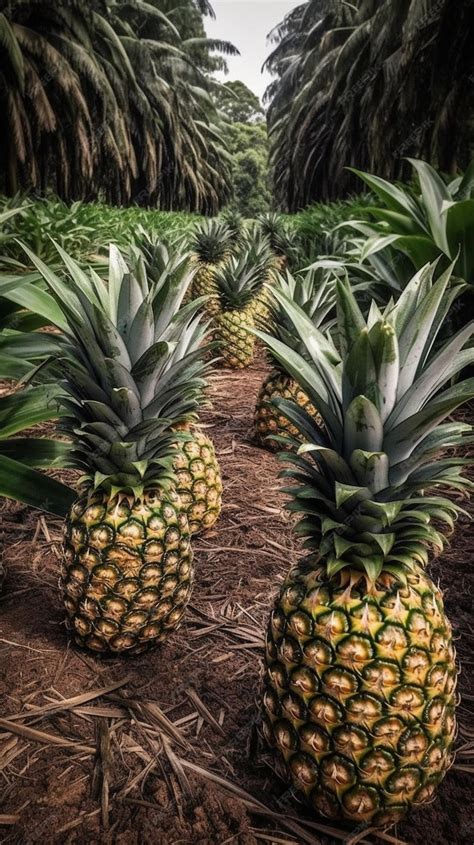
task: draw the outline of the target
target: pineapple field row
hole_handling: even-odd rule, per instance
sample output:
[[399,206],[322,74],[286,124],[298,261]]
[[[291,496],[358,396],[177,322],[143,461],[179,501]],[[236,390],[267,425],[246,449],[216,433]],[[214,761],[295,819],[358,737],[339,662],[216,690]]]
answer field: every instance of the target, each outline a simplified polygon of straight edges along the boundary
[[[474,753],[468,671],[471,645],[470,514],[474,337],[472,310],[473,167],[449,184],[423,161],[411,160],[419,183],[400,187],[360,172],[381,208],[369,207],[370,220],[349,219],[326,234],[329,251],[306,261],[291,223],[273,212],[250,221],[232,214],[195,223],[168,236],[140,226],[120,249],[115,243],[76,259],[54,239],[46,257],[7,231],[3,238],[23,256],[2,258],[0,342],[0,484],[3,542],[2,637],[5,704],[0,726],[5,842],[159,842],[404,843],[418,845],[431,818],[432,842],[469,842],[473,834],[465,815]],[[3,224],[27,213],[22,206],[4,211]]]

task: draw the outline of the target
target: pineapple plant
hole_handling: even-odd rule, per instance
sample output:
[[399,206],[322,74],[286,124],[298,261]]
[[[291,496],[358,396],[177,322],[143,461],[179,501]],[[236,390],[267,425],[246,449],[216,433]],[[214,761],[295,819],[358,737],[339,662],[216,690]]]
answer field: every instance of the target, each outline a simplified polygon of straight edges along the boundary
[[256,326],[265,331],[270,331],[272,327],[272,288],[275,283],[277,274],[275,260],[269,237],[262,233],[258,225],[254,222],[247,227],[245,234],[241,239],[241,247],[256,251],[254,260],[257,264],[262,258],[266,265],[266,273],[264,277],[264,284],[260,286],[254,297],[252,307],[252,316]]
[[220,220],[227,226],[230,231],[233,245],[237,245],[241,243],[245,236],[246,232],[246,224],[245,219],[241,213],[232,209],[230,209],[223,212],[220,216]]
[[233,230],[222,221],[211,219],[205,221],[195,230],[191,243],[191,247],[196,265],[196,271],[192,286],[192,294],[194,298],[205,296],[209,297],[206,305],[206,309],[210,316],[220,312],[218,290],[215,280],[215,271],[225,265],[232,252],[234,235]]
[[[303,276],[295,278],[287,271],[286,276],[280,275],[276,286],[273,290],[273,300],[271,324],[273,336],[304,356],[305,348],[286,309],[287,302],[293,302],[299,314],[302,312],[309,317],[313,325],[325,332],[334,324],[329,317],[335,309],[335,280],[318,270],[310,270]],[[295,378],[291,376],[277,357],[268,349],[269,358],[273,366],[272,370],[263,383],[257,398],[254,414],[254,438],[259,445],[272,451],[279,451],[283,442],[287,448],[297,447],[301,442],[301,436],[298,430],[283,413],[279,412],[273,401],[278,398],[294,402],[321,421],[307,394]],[[339,360],[339,354],[333,345],[329,342],[328,351],[335,363]]]
[[401,819],[408,809],[429,802],[453,760],[457,672],[451,625],[445,613],[442,595],[425,570],[431,549],[441,549],[461,508],[443,494],[443,486],[465,491],[473,486],[461,473],[465,462],[448,449],[473,442],[472,426],[451,420],[452,411],[474,396],[474,378],[451,385],[452,379],[474,360],[474,348],[465,348],[474,330],[473,322],[443,345],[435,341],[458,288],[450,287],[450,270],[433,284],[434,265],[428,265],[411,280],[395,306],[392,302],[383,313],[374,304],[365,320],[346,281],[337,282],[338,316],[342,364],[335,363],[325,354],[327,339],[290,301],[285,305],[307,350],[306,358],[269,335],[265,342],[300,383],[324,419],[324,429],[304,409],[280,399],[276,403],[305,438],[298,455],[284,455],[290,466],[282,473],[291,480],[289,509],[302,517],[297,528],[309,555],[289,571],[274,606],[267,632],[265,689],[263,703],[265,736],[282,758],[288,777],[313,810],[329,818],[385,827]]
[[184,295],[185,285],[174,291],[174,274],[157,283],[148,280],[143,260],[135,270],[126,264],[117,250],[111,246],[108,284],[91,271],[90,276],[58,246],[68,277],[62,280],[29,251],[29,255],[55,297],[64,317],[65,352],[52,366],[59,374],[66,397],[59,400],[68,415],[61,422],[72,443],[70,465],[83,471],[79,495],[66,517],[61,583],[68,623],[77,643],[99,653],[136,653],[159,641],[178,626],[190,596],[194,576],[187,509],[177,493],[176,444],[186,444],[190,435],[174,429],[194,422],[202,399],[208,365],[203,360],[203,332],[197,306],[191,304],[172,320],[165,303]]
[[296,249],[296,235],[288,225],[286,225],[281,215],[275,212],[269,212],[257,216],[257,227],[262,236],[269,238],[270,245],[275,257],[275,265],[277,270],[282,271],[286,269],[290,258],[294,253]]
[[[131,250],[131,257],[138,275],[145,273],[155,283],[154,309],[159,320],[157,327],[162,339],[171,339],[174,335],[180,342],[180,354],[184,355],[198,349],[204,338],[204,332],[199,324],[190,346],[190,338],[182,335],[182,323],[201,305],[205,305],[209,298],[201,297],[188,307],[180,309],[181,303],[185,303],[194,271],[189,268],[189,253],[171,253],[163,242],[154,239],[152,243],[147,240],[141,240],[141,249]],[[212,441],[198,426],[185,424],[175,428],[188,433],[188,439],[177,446],[178,452],[173,465],[176,476],[177,492],[186,508],[191,534],[196,534],[213,526],[221,514],[223,489],[220,468]]]
[[247,330],[255,325],[255,300],[267,278],[269,263],[269,252],[267,242],[263,240],[258,240],[251,244],[245,244],[219,268],[215,271],[214,280],[218,291],[219,309],[213,320],[213,328],[214,340],[218,343],[223,366],[240,369],[248,366],[254,357],[255,336]]

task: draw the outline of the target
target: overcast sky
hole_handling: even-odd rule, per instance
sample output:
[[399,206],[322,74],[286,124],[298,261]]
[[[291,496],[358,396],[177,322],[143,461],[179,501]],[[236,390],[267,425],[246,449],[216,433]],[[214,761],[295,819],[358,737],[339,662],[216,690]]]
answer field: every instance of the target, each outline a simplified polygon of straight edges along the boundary
[[224,79],[229,80],[240,79],[261,98],[271,78],[268,74],[261,74],[262,65],[273,47],[267,44],[266,38],[271,29],[282,20],[287,13],[301,2],[301,0],[211,0],[216,16],[216,21],[208,17],[204,19],[208,36],[232,41],[241,53],[241,57],[228,57],[229,73]]

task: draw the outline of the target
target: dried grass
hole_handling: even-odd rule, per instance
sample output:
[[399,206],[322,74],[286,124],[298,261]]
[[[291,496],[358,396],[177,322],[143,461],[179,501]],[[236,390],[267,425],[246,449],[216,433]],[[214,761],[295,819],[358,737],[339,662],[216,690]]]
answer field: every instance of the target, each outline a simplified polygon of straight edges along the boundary
[[[6,831],[5,843],[19,843],[40,817],[42,773],[50,771],[58,809],[51,808],[49,829],[40,826],[28,841],[113,841],[114,834],[133,829],[140,831],[141,841],[163,843],[141,829],[149,816],[175,841],[192,842],[185,832],[189,807],[206,804],[201,789],[214,790],[217,802],[226,799],[238,815],[239,833],[214,840],[211,826],[207,841],[216,845],[265,842],[286,845],[329,843],[406,845],[393,831],[356,831],[312,817],[291,798],[282,811],[279,801],[286,787],[276,778],[274,758],[260,747],[254,724],[259,696],[264,627],[275,586],[300,553],[275,479],[278,467],[274,455],[255,449],[246,438],[250,427],[249,406],[266,370],[261,361],[247,373],[218,373],[213,380],[212,399],[216,409],[204,418],[217,447],[224,474],[225,504],[221,523],[196,544],[197,582],[185,624],[163,648],[134,660],[100,660],[67,645],[56,594],[57,554],[61,536],[60,521],[42,518],[23,507],[0,501],[9,577],[1,600],[3,611],[0,657],[9,669],[22,661],[22,671],[8,673],[4,710],[10,714],[0,719],[0,797],[6,809],[0,820]],[[450,778],[474,773],[474,731],[472,719],[472,690],[463,694],[458,756]],[[470,665],[473,633],[459,615],[457,634],[464,633],[458,647],[464,665]],[[65,820],[63,801],[70,800],[71,789],[83,790]],[[455,569],[458,562],[454,544],[443,560]]]

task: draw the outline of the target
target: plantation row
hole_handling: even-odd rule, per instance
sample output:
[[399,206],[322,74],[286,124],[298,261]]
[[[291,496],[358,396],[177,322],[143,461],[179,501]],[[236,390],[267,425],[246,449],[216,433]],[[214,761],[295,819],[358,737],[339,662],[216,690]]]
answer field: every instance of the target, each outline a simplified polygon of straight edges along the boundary
[[[263,344],[273,369],[261,388],[254,413],[256,442],[280,453],[294,529],[308,552],[287,574],[267,626],[265,687],[262,702],[265,737],[285,762],[288,777],[313,810],[328,818],[386,827],[400,820],[409,808],[429,801],[451,764],[456,733],[456,667],[451,628],[441,594],[427,572],[433,555],[443,548],[463,510],[453,492],[469,492],[473,483],[463,475],[463,450],[474,441],[472,426],[452,417],[457,408],[473,399],[474,323],[469,320],[470,286],[474,281],[474,166],[448,185],[425,162],[413,161],[418,187],[398,186],[361,173],[377,206],[362,204],[362,219],[351,217],[327,232],[328,253],[307,264],[308,212],[296,224],[273,213],[250,222],[234,216],[202,221],[150,212],[75,205],[66,224],[61,206],[40,205],[63,240],[49,243],[29,204],[3,210],[0,346],[0,376],[13,386],[0,400],[0,494],[66,518],[60,585],[68,627],[76,643],[98,654],[139,654],[173,633],[185,614],[193,586],[193,537],[217,524],[225,491],[213,443],[199,426],[200,412],[207,400],[209,374],[216,368],[245,368],[251,363],[257,342]],[[74,488],[45,473],[48,468],[77,470]],[[29,436],[29,427],[48,422],[48,436]]]

